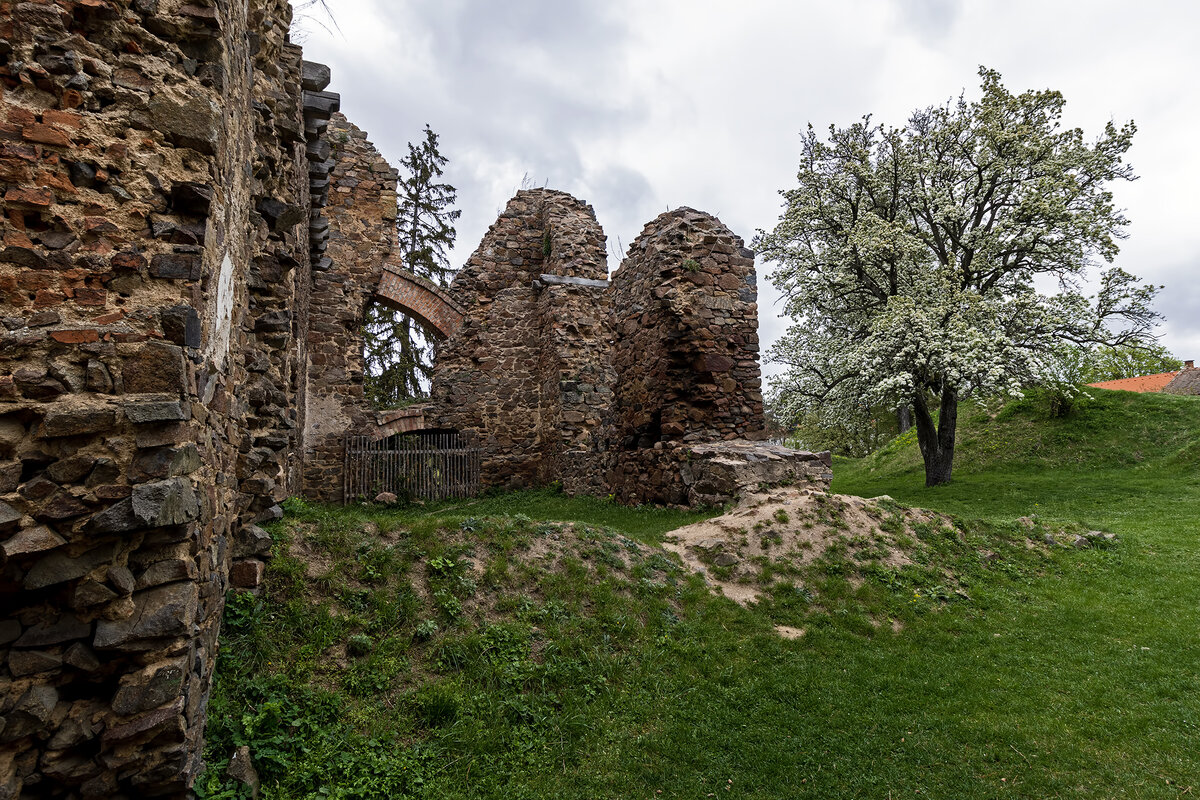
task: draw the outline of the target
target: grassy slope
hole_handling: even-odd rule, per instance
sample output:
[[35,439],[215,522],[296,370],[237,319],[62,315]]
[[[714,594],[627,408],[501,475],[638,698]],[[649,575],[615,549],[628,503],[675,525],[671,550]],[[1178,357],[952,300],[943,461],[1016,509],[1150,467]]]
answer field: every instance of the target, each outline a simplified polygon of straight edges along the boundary
[[[631,512],[595,501],[576,502],[541,492],[496,498],[468,507],[383,513],[299,508],[298,520],[336,556],[323,587],[306,587],[295,558],[281,557],[272,565],[267,603],[232,602],[209,729],[210,795],[233,796],[217,775],[233,744],[250,742],[274,796],[331,796],[526,797],[1172,797],[1200,791],[1200,725],[1198,543],[1200,400],[1098,392],[1096,400],[1067,420],[1041,420],[1034,402],[963,421],[955,483],[925,490],[913,442],[898,442],[871,459],[835,465],[835,491],[878,495],[1003,525],[1026,515],[1118,532],[1124,541],[1113,551],[1059,551],[1037,575],[1015,560],[973,575],[970,602],[941,602],[917,592],[899,634],[840,623],[837,614],[796,642],[772,635],[768,610],[745,610],[709,596],[693,580],[649,564],[599,580],[575,570],[522,570],[512,543],[538,536],[537,519],[575,519],[611,526],[645,542],[657,542],[666,529],[696,518],[665,512]],[[513,570],[496,588],[527,595],[497,619],[439,618],[440,631],[427,640],[413,630],[432,611],[404,592],[408,583],[429,574],[433,590],[450,577],[428,571],[465,523],[479,542],[478,557],[511,559]],[[368,635],[371,650],[340,672],[329,668],[320,631],[330,638]],[[362,524],[403,529],[402,547],[379,548]],[[508,515],[478,524],[466,516]]]

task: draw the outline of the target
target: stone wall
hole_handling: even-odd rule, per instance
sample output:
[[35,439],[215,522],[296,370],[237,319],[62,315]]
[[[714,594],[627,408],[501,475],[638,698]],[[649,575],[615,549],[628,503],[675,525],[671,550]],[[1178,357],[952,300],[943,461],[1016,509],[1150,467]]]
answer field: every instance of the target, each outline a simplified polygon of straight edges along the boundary
[[300,51],[286,41],[291,11],[284,0],[253,0],[247,4],[99,0],[78,3],[0,2],[0,236],[0,322],[0,741],[0,795],[100,797],[182,795],[196,773],[219,622],[230,571],[242,585],[256,584],[267,539],[252,524],[298,486],[296,454],[301,415],[295,399],[306,361],[293,336],[306,325],[310,206],[308,136],[315,142],[321,110],[303,90]]
[[719,440],[755,436],[764,429],[758,361],[757,300],[753,253],[715,217],[686,208],[664,213],[645,227],[613,277],[611,302],[617,338],[612,359],[619,377],[612,432],[622,450],[644,449],[658,442]]
[[[559,191],[518,191],[449,289],[466,314],[462,328],[444,344],[435,365],[431,409],[425,413],[435,426],[474,433],[484,449],[484,485],[514,487],[561,482],[568,494],[613,494],[625,502],[695,504],[729,498],[691,474],[686,464],[701,455],[692,444],[759,440],[765,437],[758,361],[757,300],[753,253],[713,216],[685,208],[660,215],[640,235],[608,285],[603,234],[589,206]],[[790,461],[786,472],[799,481],[812,470]],[[779,460],[762,453],[762,463]],[[717,481],[728,489],[738,481]]]
[[345,435],[352,433],[368,433],[376,418],[364,402],[362,326],[368,304],[373,300],[388,261],[397,263],[395,226],[397,172],[380,155],[363,132],[339,114],[333,117],[326,133],[332,169],[328,178],[328,200],[323,212],[329,222],[321,227],[327,243],[323,259],[314,264],[307,334],[308,363],[307,388],[304,397],[306,419],[303,450],[304,493],[310,498],[338,502],[342,500]]
[[449,288],[450,294],[465,312],[462,328],[445,342],[438,354],[431,392],[436,426],[472,433],[483,447],[482,478],[486,486],[518,487],[548,483],[560,477],[559,459],[564,451],[582,446],[600,426],[612,387],[606,354],[607,327],[605,238],[590,206],[566,194],[542,189],[518,191]]
[[[820,481],[826,467],[746,442],[762,434],[752,256],[715,218],[683,208],[648,225],[609,286],[604,236],[589,205],[558,191],[519,191],[446,293],[403,272],[395,247],[396,172],[338,111],[327,68],[306,62],[286,37],[291,11],[285,0],[225,4],[210,0],[0,0],[0,575],[0,799],[19,796],[143,797],[184,795],[200,767],[201,739],[226,589],[258,587],[271,540],[255,523],[281,514],[277,503],[289,493],[340,501],[345,434],[433,427],[473,433],[484,448],[484,481],[493,487],[562,483],[569,492],[614,493],[629,502],[713,502],[762,474]],[[364,407],[361,325],[369,302],[386,302],[415,313],[449,338],[440,347],[429,407],[381,417]]]

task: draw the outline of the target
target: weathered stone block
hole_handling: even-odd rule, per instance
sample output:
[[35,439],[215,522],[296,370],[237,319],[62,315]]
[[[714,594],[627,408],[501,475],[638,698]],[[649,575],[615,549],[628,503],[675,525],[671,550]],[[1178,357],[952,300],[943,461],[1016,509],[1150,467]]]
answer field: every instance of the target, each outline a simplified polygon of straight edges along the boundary
[[[65,545],[67,541],[44,525],[25,529],[0,544],[0,549],[6,560],[31,554],[44,552]],[[0,506],[7,505],[0,502]]]
[[93,646],[97,649],[130,648],[139,649],[144,640],[187,635],[196,614],[199,592],[198,588],[192,581],[167,585],[136,593],[133,597],[134,611],[129,618],[115,621],[101,620],[97,625]]
[[116,415],[114,409],[103,407],[55,408],[49,411],[43,421],[39,433],[42,438],[55,438],[93,434],[109,430],[116,425]]
[[183,352],[180,347],[160,342],[152,342],[146,344],[136,352],[126,357],[122,363],[122,375],[125,391],[132,393],[168,393],[177,394],[186,390],[186,371]]
[[180,695],[185,672],[181,663],[172,663],[167,665],[149,669],[140,674],[125,677],[112,702],[113,711],[121,716],[129,715],[155,708],[172,700]]
[[235,587],[245,589],[255,589],[261,584],[265,569],[264,563],[256,559],[247,559],[235,562],[232,566],[230,574],[231,584]]
[[139,424],[186,420],[190,418],[190,410],[185,404],[178,400],[140,400],[124,403],[122,407],[126,417],[131,422]]
[[135,486],[130,500],[133,514],[141,522],[150,527],[157,527],[182,524],[193,521],[199,517],[200,511],[199,501],[189,480],[183,477],[175,477],[161,481]]
[[202,260],[200,255],[185,253],[165,253],[156,255],[151,260],[149,271],[152,276],[160,278],[183,280],[199,280],[202,273]]
[[32,687],[25,692],[12,710],[6,714],[6,724],[0,733],[0,742],[12,742],[37,731],[49,722],[59,699],[59,692],[53,687],[42,685]]
[[199,348],[202,340],[202,330],[199,315],[194,307],[187,305],[177,305],[160,310],[160,323],[163,329],[164,336],[174,344],[190,348]]
[[24,585],[26,589],[38,589],[82,577],[98,567],[111,561],[115,547],[112,543],[106,543],[85,552],[73,556],[61,551],[54,551],[35,563],[25,576]]
[[[8,668],[14,678],[19,678],[60,668],[62,663],[61,656],[52,651],[30,650],[11,650],[8,657]],[[8,733],[7,725],[4,730],[5,737]]]
[[233,557],[242,558],[253,556],[267,556],[271,553],[272,543],[272,538],[266,531],[256,525],[243,525],[234,536]]
[[181,145],[209,154],[214,152],[219,139],[221,124],[221,112],[208,94],[200,90],[183,87],[157,87],[148,104],[150,120],[154,127],[168,134]]
[[6,533],[16,529],[20,522],[23,516],[22,514],[6,502],[0,501],[0,533]]
[[70,641],[89,638],[92,631],[91,623],[85,622],[70,613],[62,615],[52,622],[42,622],[27,628],[21,637],[15,642],[14,646],[30,648],[43,647]]

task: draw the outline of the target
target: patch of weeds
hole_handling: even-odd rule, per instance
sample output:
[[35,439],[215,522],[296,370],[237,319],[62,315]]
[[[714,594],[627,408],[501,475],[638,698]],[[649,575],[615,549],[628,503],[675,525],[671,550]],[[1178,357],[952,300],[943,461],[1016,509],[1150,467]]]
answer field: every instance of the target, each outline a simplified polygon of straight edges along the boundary
[[432,619],[424,619],[414,627],[413,634],[414,641],[427,641],[437,634],[439,627],[436,621]]
[[434,603],[439,612],[449,621],[454,621],[463,614],[463,607],[461,601],[448,590],[438,590],[433,593],[433,597]]
[[347,641],[347,651],[349,655],[357,657],[364,656],[371,652],[374,644],[370,636],[362,633],[358,633],[349,637]]
[[461,701],[455,686],[445,682],[438,682],[421,687],[405,697],[407,704],[421,723],[428,727],[442,727],[453,723],[458,716]]

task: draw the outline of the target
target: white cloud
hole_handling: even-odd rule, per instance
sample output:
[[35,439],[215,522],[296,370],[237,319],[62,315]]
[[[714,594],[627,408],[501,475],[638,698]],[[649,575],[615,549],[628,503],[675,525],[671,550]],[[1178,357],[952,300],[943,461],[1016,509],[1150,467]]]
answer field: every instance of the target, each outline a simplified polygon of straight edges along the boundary
[[[1074,3],[1013,0],[1000,4],[945,0],[846,0],[835,3],[753,0],[735,5],[711,0],[608,1],[600,3],[338,0],[332,3],[340,33],[310,25],[305,57],[330,64],[344,111],[394,163],[427,122],[438,132],[463,212],[455,261],[462,263],[524,175],[592,202],[610,240],[629,244],[646,222],[668,207],[687,205],[711,211],[745,239],[774,224],[780,207],[777,191],[794,181],[799,133],[809,121],[820,129],[871,113],[878,120],[900,125],[911,110],[977,91],[980,64],[999,69],[1009,89],[1055,88],[1068,98],[1067,121],[1094,137],[1106,121],[1134,119],[1140,128],[1130,157],[1142,179],[1114,189],[1133,222],[1119,262],[1151,282],[1168,285],[1160,307],[1168,316],[1163,342],[1183,358],[1200,358],[1200,291],[1192,288],[1200,257],[1200,233],[1193,187],[1200,183],[1200,150],[1192,144],[1200,119],[1200,97],[1190,84],[1200,71],[1200,5],[1162,0],[1133,6],[1108,0]],[[785,329],[766,290],[760,310],[764,347]]]

